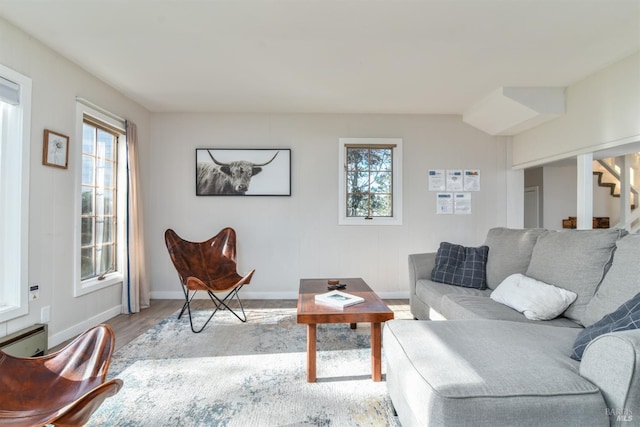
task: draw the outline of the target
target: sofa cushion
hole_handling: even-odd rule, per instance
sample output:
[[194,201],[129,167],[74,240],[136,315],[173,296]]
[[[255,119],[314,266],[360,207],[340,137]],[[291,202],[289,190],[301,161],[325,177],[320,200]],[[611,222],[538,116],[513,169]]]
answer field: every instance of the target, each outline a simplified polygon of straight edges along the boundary
[[516,322],[520,322],[563,327],[578,328],[582,329],[581,325],[571,320],[564,317],[558,317],[554,319],[545,321],[533,320],[529,320],[521,313],[503,304],[497,302],[485,296],[479,296],[459,294],[449,294],[442,297],[438,312],[445,318],[451,320],[500,320]]
[[492,320],[432,322],[427,321],[393,320],[385,323],[383,342],[387,364],[386,380],[390,395],[403,425],[411,425],[415,422],[427,426],[455,425],[482,426],[511,425],[608,425],[605,404],[598,388],[578,373],[579,363],[566,357],[579,330]]
[[466,247],[446,242],[442,242],[437,252],[435,266],[430,277],[434,281],[459,286],[480,289],[486,289],[486,279],[485,281],[487,253],[489,249],[487,246],[475,247]]
[[508,276],[515,273],[525,273],[529,265],[532,252],[538,238],[545,230],[543,229],[511,229],[498,227],[489,230],[484,244],[490,248],[487,261],[486,270],[486,281],[489,288],[494,289]]
[[442,308],[441,306],[443,297],[449,295],[461,295],[482,296],[483,298],[488,300],[491,291],[487,289],[483,290],[454,286],[446,285],[426,279],[416,281],[416,297],[426,304],[438,313],[442,314]]
[[639,260],[640,250],[640,234],[630,234],[617,241],[612,264],[598,288],[593,298],[589,301],[583,317],[585,326],[591,325],[614,311],[640,291],[640,264]]
[[622,305],[615,311],[605,316],[597,322],[581,331],[575,340],[571,354],[572,359],[581,360],[583,352],[589,343],[594,339],[604,334],[612,332],[636,329],[640,328],[640,293]]
[[599,229],[590,230],[546,231],[540,235],[532,253],[531,260],[526,275],[540,281],[574,292],[578,295],[575,302],[564,312],[564,316],[583,324],[583,316],[586,308],[611,261],[616,241],[624,233],[619,229]]
[[557,317],[566,310],[569,305],[574,302],[577,296],[575,293],[558,287],[541,282],[518,273],[508,277],[495,289],[490,298],[497,302],[508,306],[521,313],[527,318],[531,320],[550,320]]

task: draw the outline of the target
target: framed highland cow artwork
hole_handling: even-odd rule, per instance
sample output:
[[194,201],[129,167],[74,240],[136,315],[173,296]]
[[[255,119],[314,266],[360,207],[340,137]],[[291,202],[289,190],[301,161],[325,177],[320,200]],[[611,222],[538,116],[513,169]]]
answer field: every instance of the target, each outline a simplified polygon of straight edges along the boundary
[[197,196],[291,196],[291,149],[235,149],[203,148],[196,150],[196,164],[195,179]]

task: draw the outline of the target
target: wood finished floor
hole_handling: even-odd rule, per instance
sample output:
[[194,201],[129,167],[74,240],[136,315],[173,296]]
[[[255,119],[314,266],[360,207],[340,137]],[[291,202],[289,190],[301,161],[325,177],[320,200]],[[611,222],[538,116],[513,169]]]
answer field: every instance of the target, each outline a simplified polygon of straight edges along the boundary
[[[111,325],[115,332],[116,338],[116,350],[127,344],[171,314],[181,309],[185,300],[152,300],[149,308],[143,309],[139,313],[129,314],[121,314],[103,323]],[[244,309],[287,308],[295,308],[297,305],[297,300],[243,300]],[[192,309],[208,309],[212,306],[210,301],[202,299],[192,301]],[[398,299],[384,300],[388,306],[408,304],[408,300]],[[53,348],[49,348],[49,352],[58,350],[72,340],[70,340]]]

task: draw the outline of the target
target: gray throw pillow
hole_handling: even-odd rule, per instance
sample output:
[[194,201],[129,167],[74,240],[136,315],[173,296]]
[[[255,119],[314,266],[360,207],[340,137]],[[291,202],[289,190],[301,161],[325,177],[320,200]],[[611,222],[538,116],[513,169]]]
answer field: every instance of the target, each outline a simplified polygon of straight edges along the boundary
[[447,242],[442,242],[436,254],[435,265],[431,277],[431,281],[471,288],[482,289],[486,289],[486,263],[489,250],[489,246],[483,246],[475,248],[452,244]]
[[486,277],[487,287],[494,290],[504,279],[513,274],[523,274],[527,271],[533,250],[538,238],[545,230],[543,229],[513,229],[498,227],[489,230],[484,244],[490,248],[487,260],[486,271]]
[[574,343],[572,353],[570,357],[576,360],[581,360],[585,349],[592,340],[601,335],[612,332],[636,329],[640,328],[640,293],[639,293],[621,306],[615,311],[605,316],[597,322],[581,331],[578,335]]

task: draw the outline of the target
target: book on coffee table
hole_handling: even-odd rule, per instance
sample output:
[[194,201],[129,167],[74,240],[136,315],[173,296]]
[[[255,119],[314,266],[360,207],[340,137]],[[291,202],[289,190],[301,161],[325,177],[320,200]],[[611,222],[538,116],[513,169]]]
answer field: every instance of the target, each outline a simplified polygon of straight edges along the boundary
[[315,295],[315,301],[318,303],[328,304],[333,306],[342,308],[356,304],[364,302],[364,298],[347,293],[336,290],[334,290],[323,294],[319,294]]

